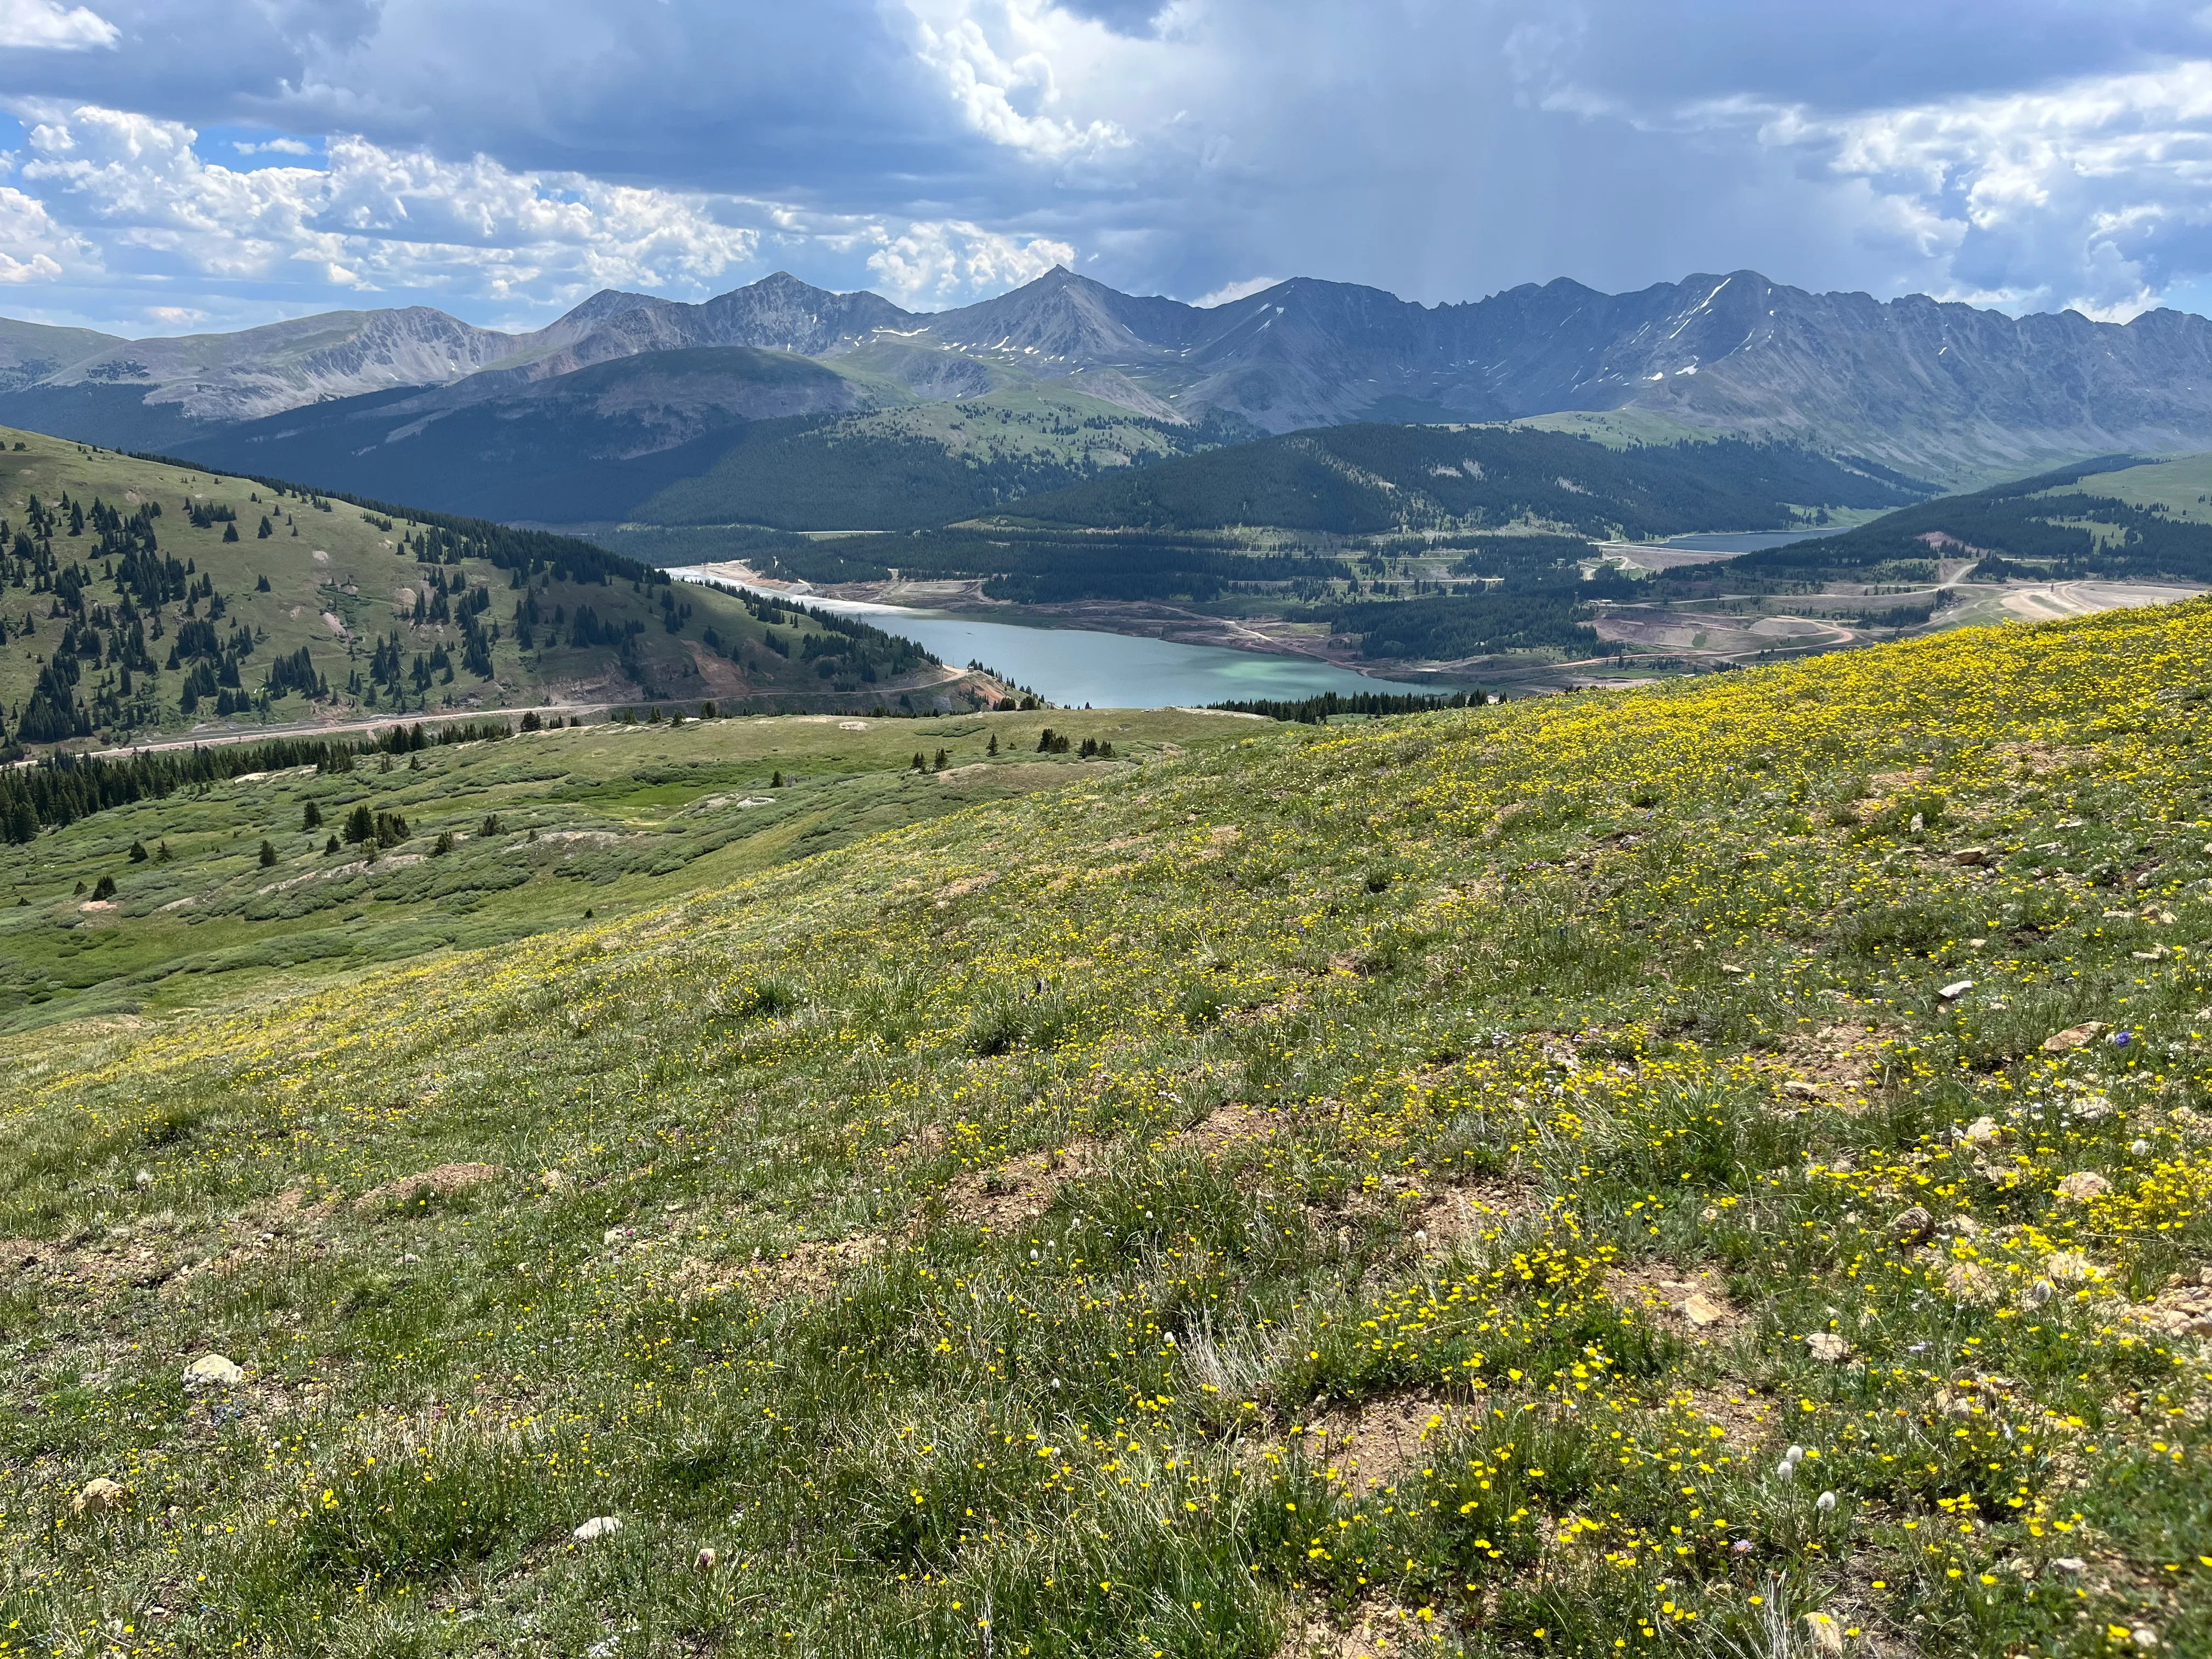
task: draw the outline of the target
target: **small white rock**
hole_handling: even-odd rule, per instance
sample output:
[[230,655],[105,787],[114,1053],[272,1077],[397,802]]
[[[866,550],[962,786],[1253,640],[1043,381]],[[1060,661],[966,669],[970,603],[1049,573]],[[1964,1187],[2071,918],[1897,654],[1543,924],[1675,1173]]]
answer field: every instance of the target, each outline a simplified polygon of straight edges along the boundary
[[183,1372],[183,1381],[187,1389],[234,1386],[244,1378],[244,1370],[227,1357],[210,1352],[191,1363]]
[[72,1501],[72,1511],[78,1515],[103,1513],[123,1507],[127,1504],[129,1497],[126,1488],[111,1479],[96,1478],[87,1483]]
[[1815,1360],[1828,1364],[1839,1364],[1848,1357],[1850,1352],[1850,1344],[1839,1335],[1827,1332],[1818,1332],[1808,1335],[1804,1340],[1809,1352]]
[[2053,1570],[2070,1575],[2077,1576],[2085,1571],[2086,1564],[2082,1558],[2069,1557],[2054,1558],[2049,1564]]
[[1948,1001],[1955,1000],[1974,988],[1975,981],[1969,980],[1960,980],[1941,988],[1938,993],[1940,999]]
[[623,1523],[618,1516],[601,1516],[590,1518],[573,1530],[572,1536],[576,1541],[588,1543],[618,1534],[623,1528]]
[[2112,1183],[2106,1176],[2094,1171],[2082,1170],[2069,1175],[2057,1184],[2056,1191],[2059,1196],[2072,1201],[2085,1203],[2112,1190]]

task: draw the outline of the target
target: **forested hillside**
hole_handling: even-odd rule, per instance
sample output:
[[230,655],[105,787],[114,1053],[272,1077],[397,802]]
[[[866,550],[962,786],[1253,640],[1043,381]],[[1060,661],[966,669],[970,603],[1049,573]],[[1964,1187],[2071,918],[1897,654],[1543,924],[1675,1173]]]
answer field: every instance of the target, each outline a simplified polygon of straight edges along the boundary
[[368,714],[516,707],[575,694],[605,701],[757,698],[798,707],[891,700],[946,676],[911,646],[867,627],[671,583],[665,573],[580,539],[200,471],[188,464],[116,454],[35,434],[0,433],[0,745],[105,742],[191,729],[212,732]]
[[733,543],[731,553],[788,576],[817,582],[979,578],[989,597],[1036,604],[1083,599],[1213,600],[1245,585],[1288,586],[1302,598],[1348,580],[1374,538],[1420,533],[1431,548],[1462,552],[1485,568],[1464,571],[1518,582],[1539,568],[1554,586],[1571,549],[1591,556],[1587,538],[1782,528],[1837,508],[1856,510],[1915,499],[1924,489],[1875,467],[1852,468],[1790,447],[1722,442],[1610,447],[1583,437],[1520,428],[1354,426],[1238,444],[1113,474],[1059,493],[1028,497],[993,517],[903,536]]
[[[2132,502],[2100,491],[2093,480],[2132,466],[2136,458],[2110,455],[1983,489],[1903,509],[1851,531],[1736,558],[1726,567],[1726,580],[1800,583],[1850,576],[1874,580],[1929,579],[1939,559],[1972,559],[1984,579],[2023,576],[2052,580],[2166,578],[2212,583],[2212,525],[2187,520],[2165,501]],[[1686,569],[1670,574],[1676,583],[1696,584],[1714,573]]]
[[1240,445],[1024,501],[1012,516],[1038,524],[1190,531],[1264,526],[1338,534],[1371,534],[1401,528],[1493,526],[1528,517],[1590,534],[1640,539],[1696,531],[1785,529],[1797,520],[1790,508],[1897,507],[1933,490],[1868,462],[1845,465],[1796,447],[1732,441],[1615,449],[1569,434],[1520,428],[1357,425],[1317,430]]

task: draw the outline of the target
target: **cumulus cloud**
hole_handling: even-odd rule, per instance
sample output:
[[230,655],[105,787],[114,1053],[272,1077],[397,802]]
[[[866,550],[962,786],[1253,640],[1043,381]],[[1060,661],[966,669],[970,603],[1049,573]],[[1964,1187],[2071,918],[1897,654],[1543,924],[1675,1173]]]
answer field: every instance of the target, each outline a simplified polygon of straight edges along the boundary
[[1131,146],[1130,135],[1115,119],[1070,112],[1073,100],[1062,83],[1063,65],[1095,59],[1114,32],[1043,0],[911,0],[919,59],[941,76],[947,95],[969,127],[994,143],[1035,159],[1050,161],[1092,155]]
[[1212,307],[1229,304],[1276,286],[1284,279],[1273,276],[1255,276],[1227,283],[1191,302],[1199,307]]
[[58,226],[41,202],[12,187],[0,186],[0,284],[17,285],[51,283],[62,278],[73,269],[82,273],[97,263],[91,246]]
[[0,48],[71,51],[114,46],[119,33],[115,26],[85,7],[64,9],[56,0],[0,0]]
[[[102,250],[107,281],[190,281],[490,303],[498,316],[528,317],[610,286],[698,298],[760,273],[763,258],[822,250],[859,260],[895,297],[921,304],[952,304],[1029,280],[1078,254],[1066,240],[999,231],[958,218],[906,221],[824,214],[759,199],[617,184],[579,173],[514,170],[482,155],[458,161],[343,135],[327,140],[322,165],[229,168],[202,155],[191,126],[92,104],[67,108],[18,101],[27,143],[15,171],[22,188],[0,190],[0,280],[59,278],[69,259],[90,267]],[[280,141],[251,147],[289,155]]]
[[2019,308],[2067,306],[2101,318],[2128,318],[2154,304],[2165,286],[2202,271],[2212,218],[2212,64],[2196,61],[2142,73],[2080,79],[2047,88],[1823,118],[1796,108],[1776,112],[1760,126],[1765,142],[1814,151],[1833,176],[1862,181],[1887,204],[1908,252],[1942,271],[1944,287],[1960,296]]
[[[616,14],[600,0],[0,0],[0,31],[74,28],[103,52],[42,51],[0,62],[0,90],[42,135],[0,172],[87,249],[6,243],[19,266],[105,267],[81,314],[143,315],[148,283],[226,319],[252,305],[416,292],[489,321],[526,321],[603,282],[695,296],[781,264],[827,287],[877,284],[913,304],[956,303],[1065,260],[1127,289],[1226,297],[1261,270],[1365,283],[1433,301],[1565,276],[1613,290],[1747,265],[1806,287],[1932,291],[2016,307],[2069,304],[2115,316],[2175,292],[2212,293],[2202,77],[2212,58],[2212,9],[2158,0],[1866,0],[1808,9],[1756,0],[1485,0],[1478,6],[1394,0],[817,0],[805,8],[669,0]],[[228,171],[198,149],[194,130],[220,125]]]
[[882,243],[865,262],[890,296],[909,307],[951,304],[1019,286],[1047,273],[1056,265],[1072,264],[1078,256],[1072,245],[1040,236],[1023,237],[994,233],[963,221],[910,223],[902,233],[873,232]]
[[732,205],[694,195],[612,185],[580,176],[516,172],[481,156],[458,162],[343,137],[329,142],[325,168],[281,166],[236,171],[203,158],[189,126],[93,106],[33,112],[20,179],[76,231],[146,257],[145,268],[233,279],[276,278],[301,265],[332,286],[454,293],[499,301],[617,286],[696,292],[753,258],[760,231],[730,219]]

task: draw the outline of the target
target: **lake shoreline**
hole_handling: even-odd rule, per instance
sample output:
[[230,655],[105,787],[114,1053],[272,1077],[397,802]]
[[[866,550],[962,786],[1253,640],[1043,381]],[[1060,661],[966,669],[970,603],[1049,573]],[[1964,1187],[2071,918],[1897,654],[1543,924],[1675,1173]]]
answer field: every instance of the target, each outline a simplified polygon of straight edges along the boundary
[[[1423,669],[1386,678],[1310,641],[1291,642],[1240,619],[1212,617],[1166,606],[1134,607],[1087,602],[1067,607],[1025,607],[968,595],[963,583],[817,585],[764,577],[741,560],[669,567],[675,579],[730,587],[855,616],[924,645],[948,660],[982,661],[992,672],[1063,706],[1171,707],[1223,701],[1296,700],[1331,691],[1350,696],[1446,694],[1483,688],[1470,673]],[[890,603],[873,593],[896,586],[902,595],[938,601],[927,607]]]

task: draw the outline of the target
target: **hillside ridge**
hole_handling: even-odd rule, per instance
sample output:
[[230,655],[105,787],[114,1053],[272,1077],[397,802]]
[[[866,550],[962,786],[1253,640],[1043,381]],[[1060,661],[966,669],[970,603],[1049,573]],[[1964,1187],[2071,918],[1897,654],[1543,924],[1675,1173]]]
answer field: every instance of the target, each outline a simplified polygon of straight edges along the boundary
[[1640,1631],[1728,1650],[2069,1655],[2212,1643],[2199,1467],[2212,1448],[2212,1068],[2203,1046],[2212,606],[2203,604],[1984,631],[1654,689],[1263,735],[939,818],[629,915],[288,996],[8,1036],[0,1176],[12,1339],[0,1543],[24,1568],[11,1614],[38,1645],[142,1618],[173,1645],[337,1654],[412,1645],[974,1654],[1153,1656],[1375,1651],[1602,1658]]

